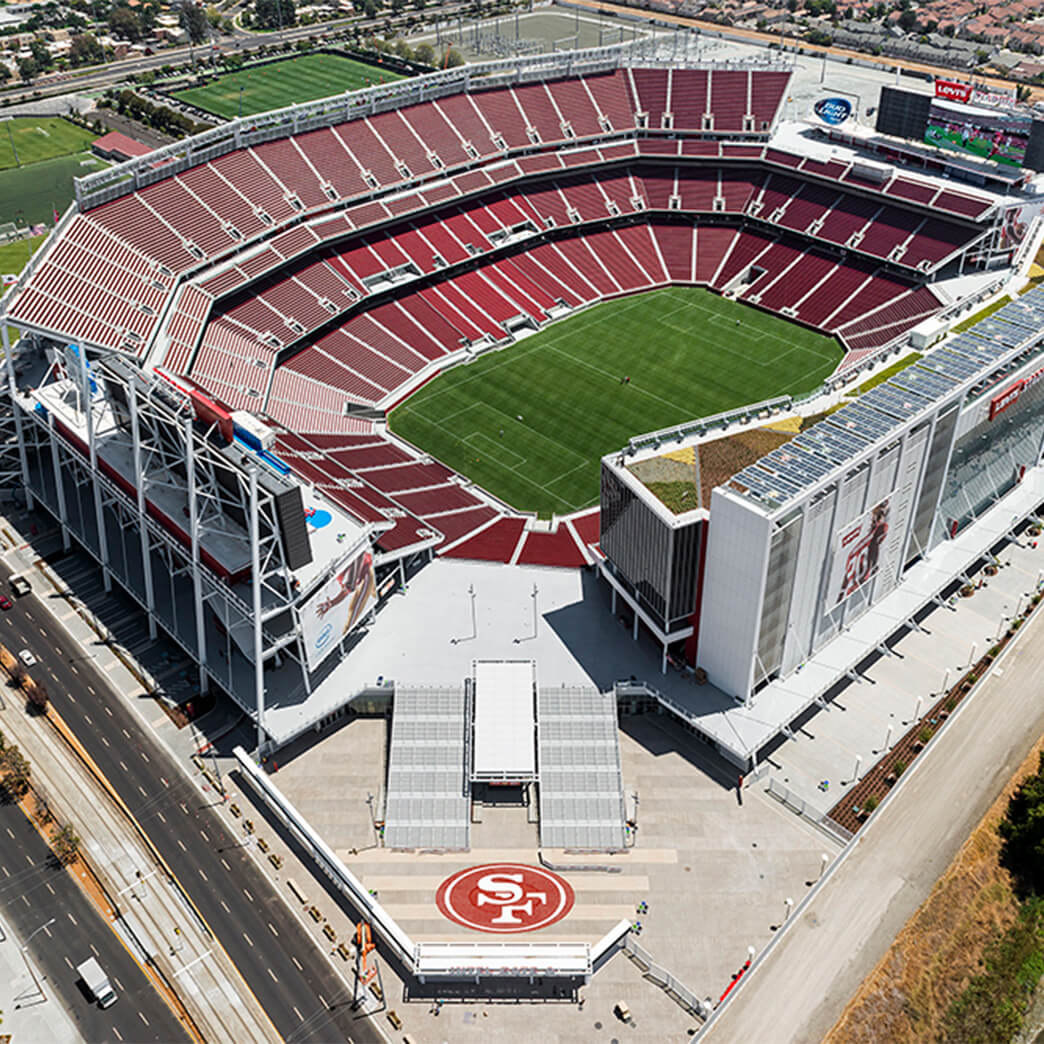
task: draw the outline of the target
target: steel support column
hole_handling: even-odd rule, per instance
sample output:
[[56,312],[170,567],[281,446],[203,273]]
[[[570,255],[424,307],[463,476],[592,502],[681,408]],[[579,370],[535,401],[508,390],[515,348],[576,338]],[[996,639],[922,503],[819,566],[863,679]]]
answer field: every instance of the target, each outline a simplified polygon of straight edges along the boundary
[[138,523],[149,632],[150,639],[155,640],[157,636],[157,628],[155,620],[155,601],[145,506],[145,476],[142,465],[140,429],[136,384],[131,380],[128,384],[128,399],[130,409]]
[[196,467],[192,418],[185,418],[183,431],[185,438],[187,488],[189,503],[189,514],[191,549],[191,565],[192,571],[199,685],[201,693],[208,690],[208,679],[206,671],[206,645],[204,607],[199,550],[199,522],[195,473]]

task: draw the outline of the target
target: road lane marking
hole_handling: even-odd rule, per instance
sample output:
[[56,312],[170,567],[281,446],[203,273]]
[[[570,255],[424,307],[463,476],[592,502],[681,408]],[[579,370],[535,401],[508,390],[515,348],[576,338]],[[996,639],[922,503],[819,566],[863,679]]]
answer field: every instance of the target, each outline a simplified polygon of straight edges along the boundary
[[247,889],[243,888],[243,892],[249,902],[253,903],[254,899]]
[[203,837],[204,841],[208,842],[209,844],[209,839],[205,832],[201,829],[199,834]]
[[88,685],[87,688],[89,692],[93,695],[96,695],[96,692],[92,686]]
[[159,819],[164,823],[166,823],[167,822],[165,818],[162,813],[162,812],[157,811],[156,814]]
[[111,709],[106,705],[104,707],[105,712],[111,717],[113,716]]
[[78,675],[78,672],[79,673],[77,669],[74,664],[73,666],[70,662],[69,667],[72,673]]
[[139,784],[138,786],[139,792],[141,793],[143,797],[147,797],[148,796],[146,791]]
[[131,738],[130,733],[125,729],[127,728],[122,728],[121,730],[126,739],[130,740]]
[[190,813],[189,812],[186,806],[183,802],[179,803],[179,804],[184,814],[188,815]]
[[276,928],[272,924],[271,922],[268,922],[268,926],[270,930],[274,936],[278,937],[279,934]]
[[209,879],[205,873],[202,868],[198,868],[198,871],[200,875],[205,881],[209,881]]
[[149,1022],[141,1011],[138,1012],[139,1017],[146,1026],[148,1026]]
[[67,912],[67,915],[69,919],[74,925],[78,926],[78,923],[72,914]]
[[221,905],[226,912],[226,913],[231,914],[231,912],[224,900],[220,900]]
[[177,839],[177,843],[183,852],[187,851],[186,847],[180,839]]
[[84,714],[83,716],[85,721],[88,725],[92,725],[93,724],[91,719],[88,715]]
[[300,1021],[304,1021],[303,1017],[300,1012],[296,1006],[292,1006],[292,1009],[298,1017]]
[[30,865],[34,866],[36,865],[33,859],[28,855],[26,855],[26,858]]
[[272,971],[271,968],[266,968],[266,970],[274,982],[278,983],[279,981],[278,979]]
[[104,736],[100,736],[100,738],[106,747],[110,747],[110,743],[109,742]]
[[65,962],[71,970],[75,970],[74,966],[66,954],[63,958]]
[[15,840],[15,836],[9,827],[5,829],[9,836],[12,840]]
[[188,964],[179,969],[175,974],[176,978],[211,954],[212,950],[208,950],[203,954],[196,958]]
[[254,946],[253,942],[247,934],[247,933],[243,932],[242,934],[247,943],[252,947]]
[[148,763],[150,760],[147,755],[144,751],[141,751],[141,757]]
[[231,868],[224,858],[222,856],[221,861],[221,862],[225,868],[228,872],[231,872]]
[[121,1041],[124,1039],[117,1028],[113,1025],[112,1030],[117,1039]]
[[291,955],[291,959],[299,971],[303,972],[303,967],[300,963],[295,956]]
[[128,769],[125,763],[121,760],[119,763],[122,769],[125,773],[129,770]]
[[[54,890],[51,885],[47,882],[45,882],[45,885],[50,893],[53,895],[57,895],[56,894]],[[49,931],[48,934],[50,934]]]
[[10,877],[11,876],[9,871],[7,870],[6,866],[0,866],[0,871],[1,869],[6,877]]

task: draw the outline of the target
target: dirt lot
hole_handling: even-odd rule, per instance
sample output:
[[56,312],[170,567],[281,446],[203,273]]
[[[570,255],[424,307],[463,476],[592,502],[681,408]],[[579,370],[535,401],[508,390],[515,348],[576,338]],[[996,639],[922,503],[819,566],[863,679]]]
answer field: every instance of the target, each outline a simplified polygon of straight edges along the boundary
[[1008,872],[998,865],[1000,839],[995,826],[1003,815],[1010,796],[1020,780],[1035,771],[1044,742],[1042,737],[985,815],[927,899],[899,934],[892,946],[865,981],[827,1037],[824,1044],[912,1044],[933,1041],[949,1004],[979,969],[979,959],[984,946],[1014,922],[1017,911]]

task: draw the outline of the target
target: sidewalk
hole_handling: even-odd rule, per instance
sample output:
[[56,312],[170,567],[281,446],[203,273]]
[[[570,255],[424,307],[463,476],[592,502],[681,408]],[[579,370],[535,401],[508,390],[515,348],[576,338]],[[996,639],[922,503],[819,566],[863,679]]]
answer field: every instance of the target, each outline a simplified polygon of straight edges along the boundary
[[[102,788],[44,717],[29,718],[18,700],[10,700],[0,716],[4,733],[20,746],[31,762],[35,790],[44,797],[60,822],[71,824],[82,839],[84,852],[118,914],[110,923],[144,969],[148,957],[185,1005],[206,1041],[278,1041],[277,1035],[256,1000],[244,986],[222,950],[209,937],[126,819],[114,806]],[[190,781],[183,779],[171,783],[190,792]]]
[[46,1041],[50,1044],[79,1044],[82,1038],[61,1003],[50,989],[46,994],[46,1001],[40,1001],[39,995],[20,951],[22,942],[4,921],[0,919],[0,1011],[3,1015],[0,1037],[9,1033],[16,1044],[21,1042]]

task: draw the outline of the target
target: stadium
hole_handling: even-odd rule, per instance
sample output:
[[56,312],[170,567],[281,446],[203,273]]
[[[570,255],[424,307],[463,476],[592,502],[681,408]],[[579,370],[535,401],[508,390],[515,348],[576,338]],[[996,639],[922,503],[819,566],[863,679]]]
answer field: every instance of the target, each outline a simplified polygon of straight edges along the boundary
[[[198,663],[202,687],[215,683],[254,715],[273,746],[337,710],[323,684],[349,654],[349,634],[396,588],[431,555],[577,568],[603,559],[598,518],[598,460],[636,432],[738,409],[779,411],[899,349],[923,321],[962,310],[1013,257],[1012,199],[842,155],[824,160],[806,137],[776,133],[790,72],[778,64],[704,66],[660,60],[646,44],[464,67],[237,121],[77,182],[77,201],[7,299],[6,318],[39,352],[46,374],[15,411],[24,485]],[[662,322],[642,361],[624,352],[595,359],[599,322],[619,326],[627,309],[636,336]],[[694,605],[649,620],[633,580],[618,587],[667,648],[687,638],[675,625]],[[323,609],[351,582],[350,611],[333,642]],[[545,416],[549,387],[589,384],[589,398],[564,400]],[[582,440],[554,435],[580,415],[595,417]],[[526,361],[536,369],[494,385],[494,372]],[[70,487],[68,478],[85,467],[96,479]]]
[[[5,298],[0,318],[9,387],[4,403],[6,478],[97,561],[106,588],[118,584],[194,663],[200,689],[224,692],[257,724],[257,756],[269,760],[352,713],[391,715],[381,824],[388,849],[457,852],[474,848],[472,803],[531,793],[543,850],[622,853],[639,812],[625,798],[617,713],[665,715],[743,773],[897,632],[943,599],[1044,501],[1040,464],[1044,300],[1036,289],[981,318],[974,313],[1017,279],[1040,242],[1040,204],[1027,178],[911,146],[876,131],[784,118],[793,71],[781,58],[706,63],[650,41],[464,66],[238,120],[77,181],[77,199]],[[490,975],[586,979],[630,928],[607,905],[592,915],[600,941],[481,945],[436,942],[382,904],[336,851],[241,750],[241,771],[266,805],[419,981]]]

